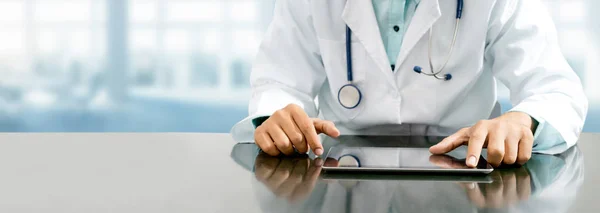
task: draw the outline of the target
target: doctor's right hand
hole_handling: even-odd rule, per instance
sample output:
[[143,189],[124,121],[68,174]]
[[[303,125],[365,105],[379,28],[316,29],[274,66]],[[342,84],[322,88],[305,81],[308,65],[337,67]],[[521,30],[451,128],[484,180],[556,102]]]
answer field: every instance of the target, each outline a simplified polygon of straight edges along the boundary
[[324,151],[318,135],[319,133],[323,133],[331,137],[338,137],[340,133],[333,122],[309,117],[302,108],[294,104],[290,104],[284,108],[276,111],[269,118],[256,128],[254,135],[255,143],[266,153],[272,156],[277,156],[281,154],[290,155],[294,154],[294,148],[300,153],[306,153],[310,149],[317,155],[322,155]]

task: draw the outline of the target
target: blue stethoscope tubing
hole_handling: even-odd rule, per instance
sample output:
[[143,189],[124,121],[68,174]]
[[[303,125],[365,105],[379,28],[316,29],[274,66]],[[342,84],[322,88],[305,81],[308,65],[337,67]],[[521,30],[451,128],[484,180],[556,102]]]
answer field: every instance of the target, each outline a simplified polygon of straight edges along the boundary
[[360,103],[362,99],[362,94],[360,90],[353,82],[352,56],[351,39],[351,29],[346,25],[346,41],[347,75],[347,79],[348,83],[341,87],[338,93],[338,101],[344,108],[349,109],[353,109],[357,107]]
[[[343,85],[338,92],[338,101],[345,109],[354,109],[359,105],[363,97],[360,90],[353,82],[352,56],[351,43],[351,29],[346,25],[346,49],[347,71],[347,76],[348,84]],[[450,47],[449,52],[443,65],[438,71],[434,71],[431,54],[433,27],[430,30],[428,48],[428,54],[430,73],[425,73],[420,65],[413,68],[414,72],[428,76],[431,76],[439,80],[448,81],[452,79],[452,75],[448,73],[439,76],[443,71],[452,55],[455,45],[459,27],[460,21],[462,17],[464,5],[464,0],[457,0],[456,17],[456,21],[453,38]]]

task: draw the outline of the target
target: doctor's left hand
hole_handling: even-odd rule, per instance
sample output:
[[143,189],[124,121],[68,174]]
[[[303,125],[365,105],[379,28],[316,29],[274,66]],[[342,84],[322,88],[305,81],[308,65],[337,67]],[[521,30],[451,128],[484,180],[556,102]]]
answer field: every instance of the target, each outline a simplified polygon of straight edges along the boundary
[[497,167],[503,164],[511,165],[516,163],[521,165],[526,163],[530,158],[532,153],[533,139],[533,131],[536,127],[531,117],[525,113],[519,112],[509,112],[501,116],[491,120],[484,120],[480,121],[474,126],[462,129],[438,143],[430,148],[430,152],[434,154],[443,154],[451,151],[462,145],[468,145],[466,160],[467,167],[476,167],[483,148],[487,147],[487,160],[492,166]]

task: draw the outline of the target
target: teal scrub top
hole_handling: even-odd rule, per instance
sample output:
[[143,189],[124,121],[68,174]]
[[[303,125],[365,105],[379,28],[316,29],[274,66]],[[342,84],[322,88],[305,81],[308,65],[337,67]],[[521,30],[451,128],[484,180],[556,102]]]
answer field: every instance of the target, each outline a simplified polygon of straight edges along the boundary
[[421,0],[373,0],[372,3],[382,39],[388,58],[393,70],[395,67],[396,60],[400,51],[405,33],[410,23]]

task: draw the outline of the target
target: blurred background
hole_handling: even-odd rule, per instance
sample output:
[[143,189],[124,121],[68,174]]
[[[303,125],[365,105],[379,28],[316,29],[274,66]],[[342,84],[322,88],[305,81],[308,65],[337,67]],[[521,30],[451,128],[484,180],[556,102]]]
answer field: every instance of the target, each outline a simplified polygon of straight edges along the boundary
[[[148,132],[228,132],[235,123],[246,116],[249,97],[249,74],[252,61],[273,13],[274,0],[0,0],[0,132],[116,132],[125,131]],[[600,0],[545,0],[548,11],[552,14],[558,29],[562,49],[569,62],[581,78],[590,101],[590,110],[584,131],[600,132],[600,14],[593,9],[600,9]],[[501,86],[500,98],[504,110],[510,109],[507,90]]]

